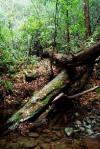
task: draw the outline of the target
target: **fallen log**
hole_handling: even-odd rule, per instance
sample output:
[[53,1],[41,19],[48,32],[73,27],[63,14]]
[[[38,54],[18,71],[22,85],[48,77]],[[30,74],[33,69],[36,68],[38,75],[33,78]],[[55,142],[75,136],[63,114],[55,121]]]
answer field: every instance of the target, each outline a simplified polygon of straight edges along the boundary
[[80,66],[85,65],[89,63],[96,63],[93,61],[95,61],[98,56],[99,58],[100,52],[100,42],[95,45],[87,49],[85,49],[78,53],[74,55],[69,55],[58,53],[54,53],[56,52],[49,51],[44,54],[44,56],[52,58],[56,63],[62,64],[62,66],[67,67],[65,68]]
[[27,121],[26,120],[31,118],[35,120],[39,117],[42,112],[44,112],[47,107],[48,103],[52,101],[61,91],[70,81],[68,78],[68,76],[66,72],[67,71],[62,71],[59,75],[48,84],[39,92],[35,94],[34,95],[29,101],[29,102],[24,105],[24,107],[23,107],[10,118],[8,120],[6,125],[10,126],[11,123],[11,125],[10,129],[15,129],[16,126],[21,122]]
[[[79,75],[79,80],[75,81],[72,83],[71,82],[69,79],[67,72],[65,70],[61,72],[58,76],[46,85],[41,91],[37,93],[30,99],[28,103],[26,103],[24,107],[23,107],[17,112],[9,119],[8,118],[7,125],[8,125],[10,129],[15,129],[20,122],[23,122],[30,119],[33,121],[35,121],[48,107],[52,101],[62,90],[66,90],[66,86],[68,85],[68,87],[67,91],[71,94],[76,93],[78,89],[83,87],[86,82],[87,78],[89,74],[89,69],[86,69],[88,70],[84,72],[83,70],[82,75],[82,76]],[[73,90],[74,88],[74,92]]]
[[[23,107],[10,118],[8,120],[5,128],[15,129],[18,124],[27,120],[31,119],[34,121],[48,108],[50,104],[56,96],[58,96],[62,91],[62,90],[66,92],[67,96],[74,96],[74,94],[78,94],[84,87],[91,73],[93,68],[93,64],[95,60],[100,54],[100,43],[96,44],[98,45],[93,46],[93,47],[83,51],[84,52],[81,52],[72,57],[72,56],[68,58],[65,54],[65,57],[63,57],[60,53],[58,57],[58,55],[54,55],[54,59],[55,59],[59,62],[64,65],[64,68],[66,65],[67,71],[63,71],[55,78],[49,83],[39,92],[35,94],[34,95],[29,101],[30,102],[26,103],[24,107]],[[79,71],[76,70],[76,66],[83,66],[81,65],[86,65],[86,72],[84,72],[82,76],[80,75],[78,76]],[[75,79],[70,79],[69,80],[71,72],[73,75],[72,74],[73,78],[75,74]],[[76,77],[77,76],[79,77]]]

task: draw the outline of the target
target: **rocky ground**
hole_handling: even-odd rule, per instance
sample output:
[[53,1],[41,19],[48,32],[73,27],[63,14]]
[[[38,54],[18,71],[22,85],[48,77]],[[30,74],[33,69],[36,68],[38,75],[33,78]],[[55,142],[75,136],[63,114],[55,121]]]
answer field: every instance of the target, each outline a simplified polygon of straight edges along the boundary
[[[53,113],[53,117],[51,114],[51,120],[48,124],[48,122],[44,122],[44,124],[37,128],[31,127],[31,129],[28,129],[28,126],[32,125],[29,123],[25,123],[20,125],[18,129],[13,132],[10,132],[8,135],[0,137],[0,149],[100,149],[100,94],[100,89],[97,89],[97,90],[87,94],[81,97],[80,102],[77,102],[73,104],[73,106],[68,109],[63,114],[63,110],[61,110],[57,113]],[[13,93],[11,93],[7,94],[5,89],[3,92],[3,98],[4,100],[0,102],[0,125],[1,125],[18,109],[22,106],[29,100],[32,95],[34,91],[39,90],[46,84],[50,81],[50,76],[51,72],[50,67],[50,62],[47,60],[43,61],[43,60],[35,66],[29,66],[25,67],[19,72],[14,76],[10,78],[8,77],[12,81],[13,87]],[[97,77],[93,77],[91,80],[90,85],[91,86],[99,84],[100,86],[100,81],[95,78]],[[54,71],[54,75],[58,75],[57,74],[59,70],[54,66],[53,67]]]

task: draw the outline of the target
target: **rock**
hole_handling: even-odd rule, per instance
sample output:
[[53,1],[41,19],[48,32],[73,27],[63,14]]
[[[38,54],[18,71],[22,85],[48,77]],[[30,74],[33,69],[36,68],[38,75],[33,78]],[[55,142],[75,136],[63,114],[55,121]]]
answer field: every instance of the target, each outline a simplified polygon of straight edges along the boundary
[[30,140],[26,142],[24,142],[24,147],[29,148],[36,147],[37,146],[37,142],[35,141]]
[[95,119],[96,116],[92,115],[90,115],[89,118],[91,119]]
[[75,123],[75,124],[79,125],[78,126],[82,124],[78,119]]
[[17,143],[11,143],[13,142],[6,144],[5,149],[20,149],[20,145]]
[[49,144],[45,143],[42,143],[40,146],[41,149],[50,149],[50,148]]
[[50,149],[70,149],[72,148],[68,147],[68,145],[64,143],[57,142],[56,144],[50,146]]
[[66,128],[65,129],[65,133],[68,135],[66,136],[71,136],[73,133],[73,128],[68,127]]
[[33,133],[29,133],[29,136],[34,138],[38,138],[39,136],[39,134],[34,132]]
[[91,123],[91,119],[90,121],[89,117],[86,117],[86,121],[89,125]]
[[92,124],[96,124],[96,120],[92,120]]
[[86,127],[87,125],[85,121],[83,121],[83,126]]
[[91,135],[95,133],[90,129],[86,129],[86,132],[89,134],[87,135]]
[[90,129],[91,127],[91,125],[86,125],[86,128]]
[[78,111],[77,113],[76,111],[75,116],[78,117],[79,115]]
[[49,129],[45,129],[41,132],[46,133],[50,133],[50,130]]
[[40,149],[40,146],[37,146],[33,149]]
[[79,127],[79,130],[82,132],[86,131],[85,130],[85,128],[83,127]]
[[55,131],[56,136],[60,138],[62,137],[62,132],[60,131]]
[[49,138],[45,138],[44,141],[46,143],[50,143],[51,141],[51,139]]
[[94,131],[100,132],[100,127],[96,127],[95,126]]
[[54,137],[50,140],[54,141],[58,141],[59,139],[59,138],[55,136],[56,137]]
[[20,145],[24,147],[29,148],[36,147],[37,145],[37,141],[33,138],[19,137],[17,140]]

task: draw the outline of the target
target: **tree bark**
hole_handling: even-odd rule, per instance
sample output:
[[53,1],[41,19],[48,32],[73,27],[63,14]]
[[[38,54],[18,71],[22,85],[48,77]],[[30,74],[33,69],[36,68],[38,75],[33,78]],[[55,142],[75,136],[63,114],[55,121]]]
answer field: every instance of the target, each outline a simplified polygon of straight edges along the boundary
[[83,50],[80,52],[72,56],[72,55],[69,56],[64,54],[58,53],[54,53],[53,51],[53,53],[50,51],[45,54],[44,53],[44,58],[45,56],[48,57],[52,57],[55,62],[59,64],[63,64],[61,65],[65,67],[65,68],[74,67],[85,65],[90,63],[94,63],[94,61],[95,61],[98,56],[99,58],[100,52],[100,42],[97,43],[97,44],[87,49]]
[[56,43],[57,36],[58,24],[58,0],[56,0],[56,6],[55,15],[54,22],[55,26],[54,35],[53,43],[53,47],[54,49],[57,45],[57,41]]
[[[72,58],[69,58],[69,60],[65,54],[64,57],[60,54],[56,54],[55,53],[54,58],[60,62],[65,65],[66,64],[68,71],[64,70],[50,82],[41,90],[39,92],[34,94],[34,96],[30,99],[28,103],[26,103],[24,107],[23,107],[17,112],[9,118],[6,124],[5,128],[15,129],[16,126],[21,122],[32,119],[34,121],[48,108],[50,104],[54,99],[57,96],[62,92],[68,96],[73,96],[76,94],[77,94],[83,90],[89,79],[91,72],[92,74],[93,69],[93,65],[95,60],[100,54],[100,43],[98,43],[98,44],[84,51],[77,54]],[[79,67],[77,70],[76,66],[80,66]],[[72,77],[70,77],[71,73],[72,71]],[[87,65],[83,67],[80,67],[84,65]],[[3,130],[2,128],[1,131]]]
[[66,26],[67,26],[66,29],[66,40],[68,45],[67,50],[69,52],[67,52],[69,56],[71,48],[70,47],[70,38],[69,25],[69,20],[68,22],[69,13],[67,9],[66,11],[66,19],[67,17]]
[[9,128],[12,129],[16,128],[14,127],[16,126],[21,122],[27,121],[26,120],[31,118],[35,120],[39,117],[42,112],[44,112],[48,105],[61,91],[70,81],[68,78],[68,76],[66,72],[67,71],[62,71],[59,75],[48,84],[39,92],[35,94],[34,95],[29,101],[30,102],[26,103],[24,107],[23,107],[10,118],[8,119],[7,124],[8,125],[13,125]]
[[90,21],[89,8],[89,1],[88,0],[84,0],[84,12],[85,20],[86,34],[87,39],[91,34],[91,28]]

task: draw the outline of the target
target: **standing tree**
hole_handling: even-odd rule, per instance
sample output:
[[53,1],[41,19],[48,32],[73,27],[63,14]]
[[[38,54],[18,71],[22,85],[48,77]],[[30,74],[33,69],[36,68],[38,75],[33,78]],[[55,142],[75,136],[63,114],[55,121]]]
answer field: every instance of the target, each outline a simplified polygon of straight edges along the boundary
[[56,0],[56,4],[55,17],[54,21],[55,25],[54,36],[53,47],[55,48],[57,44],[56,42],[57,36],[58,24],[58,0]]
[[86,34],[87,39],[91,34],[91,28],[90,21],[89,8],[89,1],[88,0],[84,0],[84,12],[85,20]]
[[67,8],[66,13],[66,19],[67,17],[66,22],[66,27],[67,25],[66,30],[66,39],[68,46],[67,50],[69,55],[70,53],[70,39],[69,26],[69,19],[68,21],[69,13]]

